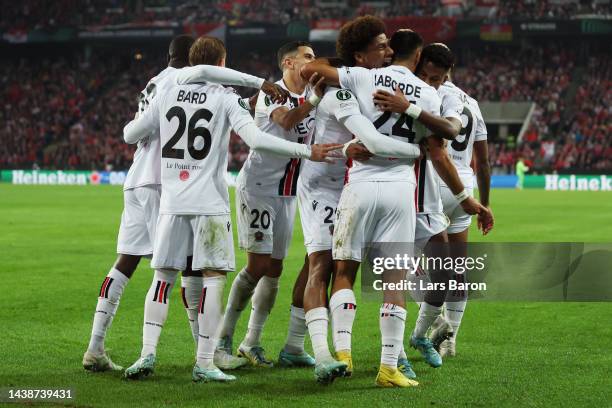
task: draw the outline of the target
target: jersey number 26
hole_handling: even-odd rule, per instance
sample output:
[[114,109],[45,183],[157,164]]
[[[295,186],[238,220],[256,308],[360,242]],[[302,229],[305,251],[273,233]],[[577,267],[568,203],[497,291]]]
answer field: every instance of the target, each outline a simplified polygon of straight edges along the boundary
[[[211,146],[211,135],[209,130],[204,127],[196,127],[197,122],[203,119],[210,122],[214,114],[207,109],[199,109],[191,117],[187,126],[187,119],[186,114],[183,108],[179,106],[171,107],[165,116],[170,123],[174,117],[178,118],[179,124],[175,133],[164,145],[162,149],[162,157],[167,158],[180,159],[184,159],[184,149],[173,148],[183,136],[187,127],[187,149],[191,157],[196,160],[202,160],[209,154]],[[202,137],[204,142],[202,148],[195,148],[195,141],[198,136]]]

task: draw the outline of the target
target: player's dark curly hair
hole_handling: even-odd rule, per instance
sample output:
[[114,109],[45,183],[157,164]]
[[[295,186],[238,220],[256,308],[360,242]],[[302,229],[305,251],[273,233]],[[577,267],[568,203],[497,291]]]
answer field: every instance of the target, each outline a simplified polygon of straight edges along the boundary
[[422,51],[420,60],[415,72],[419,72],[422,66],[429,62],[436,66],[445,70],[448,70],[454,68],[455,58],[451,50],[444,43],[431,43],[424,47]]
[[366,15],[355,19],[343,25],[340,31],[336,44],[336,54],[342,59],[346,65],[355,66],[356,62],[354,54],[357,52],[364,51],[375,37],[386,32],[386,27],[383,21],[379,18],[370,15]]

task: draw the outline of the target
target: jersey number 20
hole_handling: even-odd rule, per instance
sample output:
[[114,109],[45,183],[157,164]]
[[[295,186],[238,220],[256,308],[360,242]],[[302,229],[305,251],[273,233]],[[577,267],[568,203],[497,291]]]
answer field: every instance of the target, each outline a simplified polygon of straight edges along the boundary
[[[187,127],[187,143],[188,151],[191,157],[196,160],[202,160],[209,154],[211,146],[211,135],[209,130],[204,127],[196,127],[197,122],[202,119],[210,122],[214,114],[207,109],[201,109],[196,111],[190,119],[187,126],[187,121],[186,114],[183,108],[179,106],[174,106],[167,112],[166,117],[169,122],[175,117],[179,119],[179,124],[175,133],[164,145],[162,149],[162,157],[167,158],[180,159],[184,159],[184,149],[173,148],[183,136]],[[201,136],[204,141],[203,145],[199,150],[194,146],[196,137]]]

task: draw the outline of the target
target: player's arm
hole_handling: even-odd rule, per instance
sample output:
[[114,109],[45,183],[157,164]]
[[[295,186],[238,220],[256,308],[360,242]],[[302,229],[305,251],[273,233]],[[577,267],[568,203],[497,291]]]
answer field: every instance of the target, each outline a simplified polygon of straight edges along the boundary
[[475,170],[477,181],[480,201],[484,206],[489,207],[490,179],[490,166],[488,154],[488,147],[487,140],[480,141],[475,141],[473,147],[475,166]]
[[309,115],[310,111],[317,106],[321,98],[323,90],[323,79],[317,74],[313,74],[309,79],[309,83],[313,90],[314,91],[310,98],[300,105],[292,109],[290,109],[285,106],[280,106],[272,111],[269,118],[287,131],[289,130],[298,124]]
[[204,82],[209,82],[226,85],[247,87],[259,89],[271,97],[275,102],[284,103],[289,95],[288,91],[277,85],[258,77],[228,68],[210,65],[199,65],[180,69],[177,73],[177,83],[182,84]]
[[372,123],[365,117],[359,113],[341,119],[341,123],[357,138],[348,143],[354,143],[358,141],[362,142],[369,152],[375,155],[383,157],[403,158],[414,159],[419,157],[421,153],[419,145],[400,141],[385,136],[379,133]]
[[238,101],[242,100],[236,95],[226,95],[225,107],[231,126],[250,148],[289,157],[304,158],[316,161],[331,161],[327,158],[336,157],[332,152],[342,147],[342,144],[319,145],[317,144],[310,146],[303,144],[291,142],[271,135],[262,131],[257,127],[245,106]]
[[454,140],[461,130],[461,121],[454,118],[450,120],[446,118],[438,116],[423,110],[415,104],[411,104],[406,98],[398,86],[393,94],[379,89],[374,95],[374,103],[378,106],[380,110],[398,113],[405,113],[415,119],[422,123],[425,127],[436,135],[449,140]]
[[475,200],[465,189],[460,179],[456,169],[450,158],[444,145],[443,139],[433,136],[429,136],[426,140],[428,151],[428,156],[438,174],[447,185],[454,195],[457,200],[465,212],[472,215],[477,214],[482,214],[482,225],[489,226],[492,222],[492,216],[489,210]]
[[139,114],[137,113],[134,119],[124,127],[123,134],[125,142],[129,144],[133,144],[138,142],[148,136],[158,134],[159,128],[159,106],[163,97],[156,97],[146,111]]
[[317,74],[324,78],[324,83],[330,85],[339,85],[339,78],[338,69],[330,64],[330,60],[327,58],[318,58],[313,61],[303,66],[300,71],[302,78],[306,80],[312,77],[312,75]]

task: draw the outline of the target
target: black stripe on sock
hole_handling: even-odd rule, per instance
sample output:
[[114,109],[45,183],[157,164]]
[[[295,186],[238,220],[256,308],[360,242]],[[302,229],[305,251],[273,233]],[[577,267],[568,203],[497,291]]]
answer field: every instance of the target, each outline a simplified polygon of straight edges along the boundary
[[155,292],[153,300],[154,302],[157,301],[158,301],[158,297],[161,284],[161,280],[160,282],[158,279]]

